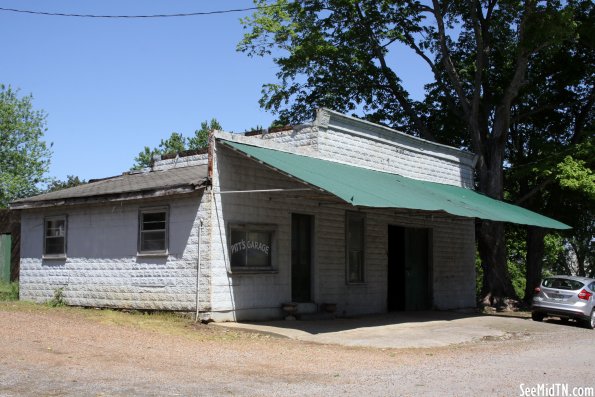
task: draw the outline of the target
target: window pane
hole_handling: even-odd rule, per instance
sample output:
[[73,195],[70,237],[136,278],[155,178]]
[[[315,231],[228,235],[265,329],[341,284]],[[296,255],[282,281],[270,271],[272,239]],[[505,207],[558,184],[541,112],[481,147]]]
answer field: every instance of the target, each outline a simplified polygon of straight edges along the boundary
[[64,237],[47,237],[46,240],[45,250],[45,254],[50,255],[55,255],[64,254],[64,244],[65,240]]
[[166,226],[166,212],[160,212],[158,213],[144,213],[142,216],[143,221],[142,222],[142,230],[165,230]]
[[59,220],[47,220],[46,223],[46,236],[49,237],[63,237],[65,234],[65,220],[61,219]]
[[246,244],[247,246],[247,266],[261,267],[270,266],[271,244],[271,232],[246,232],[247,238]]
[[350,251],[349,256],[349,270],[348,272],[349,282],[364,282],[363,273],[363,251]]
[[231,266],[236,267],[246,266],[246,249],[245,232],[236,230],[231,230]]
[[349,244],[351,250],[363,250],[363,219],[359,217],[350,217],[348,224]]
[[231,230],[230,250],[231,266],[236,267],[271,267],[271,250],[272,232],[266,231],[255,231],[235,230]]
[[346,221],[346,250],[347,282],[364,282],[364,239],[365,219],[363,215],[358,213],[348,213]]
[[156,209],[152,211],[150,209],[146,210],[141,210],[140,214],[139,253],[166,253],[168,248],[167,245],[167,232],[168,226],[167,222],[168,214],[167,210]]
[[141,251],[166,251],[165,238],[165,231],[148,231],[141,233],[141,248],[140,246]]

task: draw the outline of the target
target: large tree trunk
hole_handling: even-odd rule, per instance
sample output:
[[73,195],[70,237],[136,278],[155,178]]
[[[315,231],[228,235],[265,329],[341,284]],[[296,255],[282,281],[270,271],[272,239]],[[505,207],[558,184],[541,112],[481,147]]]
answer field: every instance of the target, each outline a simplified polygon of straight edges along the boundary
[[[507,259],[504,223],[482,220],[478,230],[477,237],[479,254],[482,264],[484,279],[482,295],[483,304],[497,307],[504,306],[506,298],[517,298],[507,267]],[[478,165],[479,171],[479,190],[490,197],[499,200],[503,199],[503,143],[491,141],[488,149]]]
[[545,229],[536,227],[528,227],[526,245],[527,252],[526,255],[526,282],[524,300],[525,303],[530,304],[534,293],[534,289],[539,286],[541,280],[543,260],[545,250],[544,239],[546,233]]
[[496,307],[505,306],[505,298],[516,298],[516,294],[509,275],[507,265],[506,245],[504,235],[504,224],[500,222],[482,221],[478,235],[478,248],[484,275],[484,291],[482,291],[482,300],[484,304]]

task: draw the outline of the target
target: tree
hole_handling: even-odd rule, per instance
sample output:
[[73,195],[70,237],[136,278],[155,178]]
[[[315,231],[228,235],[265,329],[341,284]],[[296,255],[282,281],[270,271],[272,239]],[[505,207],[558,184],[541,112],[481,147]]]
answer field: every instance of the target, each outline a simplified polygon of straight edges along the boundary
[[216,130],[221,130],[223,129],[219,122],[213,117],[210,122],[204,121],[201,124],[201,128],[195,131],[195,136],[188,139],[188,150],[195,150],[205,148],[208,146],[208,137],[210,132]]
[[67,180],[63,181],[56,179],[52,179],[47,185],[46,189],[44,189],[44,193],[47,193],[56,191],[81,185],[87,183],[87,181],[83,179],[82,180],[77,176],[67,175]]
[[194,136],[187,138],[176,132],[172,132],[169,138],[161,141],[158,147],[152,149],[146,146],[144,148],[135,159],[135,163],[131,169],[140,169],[150,167],[155,156],[182,152],[188,150],[198,150],[208,147],[208,136],[210,131],[215,130],[222,130],[221,124],[213,117],[210,122],[202,121],[200,130],[195,130]]
[[[588,252],[593,229],[594,182],[592,170],[594,165],[595,149],[593,145],[595,88],[593,77],[595,61],[595,8],[592,2],[573,2],[573,32],[566,39],[535,54],[528,70],[526,81],[512,110],[512,121],[506,148],[506,157],[509,164],[505,172],[506,189],[510,199],[531,209],[557,218],[572,226],[574,230],[563,235],[559,242],[563,251],[575,246],[578,251],[577,262],[582,263]],[[544,230],[529,227],[526,236],[527,243],[525,300],[530,301],[534,289],[539,283],[547,247]],[[576,273],[582,273],[580,264]]]
[[18,91],[0,84],[0,208],[5,208],[12,200],[33,195],[39,191],[39,184],[47,181],[46,174],[49,168],[51,151],[47,144],[42,140],[46,129],[46,114],[40,110],[34,110],[31,95],[19,97]]
[[[278,0],[271,5],[264,0],[254,0],[259,9],[241,22],[248,31],[237,47],[252,56],[273,55],[279,69],[277,82],[264,85],[261,106],[277,114],[283,123],[297,123],[309,118],[315,108],[324,106],[345,112],[358,112],[369,120],[382,123],[428,139],[467,148],[477,154],[477,190],[495,199],[504,199],[504,163],[513,110],[526,83],[527,71],[539,67],[534,62],[536,54],[556,46],[576,33],[574,10],[588,1],[507,1],[489,0],[427,1],[407,0],[399,2],[384,0],[310,0],[295,2]],[[516,295],[507,271],[504,224],[483,220],[478,228],[478,246],[485,277],[484,301],[494,304],[500,304],[505,297]],[[435,80],[426,87],[426,98],[422,101],[413,100],[401,82],[398,50],[407,47],[427,65]]]

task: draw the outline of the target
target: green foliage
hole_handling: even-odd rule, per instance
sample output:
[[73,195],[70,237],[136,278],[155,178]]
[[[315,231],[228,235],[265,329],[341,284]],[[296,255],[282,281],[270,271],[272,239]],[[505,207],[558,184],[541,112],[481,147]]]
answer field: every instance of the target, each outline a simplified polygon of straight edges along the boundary
[[510,225],[506,230],[507,252],[508,256],[507,261],[507,269],[517,296],[522,299],[525,293],[525,287],[526,283],[525,276],[525,266],[527,246],[525,238],[526,234],[526,231],[524,227],[518,227]]
[[158,147],[152,149],[146,146],[144,148],[135,159],[135,162],[132,168],[136,170],[150,167],[154,157],[160,155],[179,153],[188,150],[196,150],[208,147],[208,137],[211,130],[222,130],[220,123],[213,117],[210,122],[204,120],[201,124],[201,128],[195,131],[194,136],[187,138],[177,132],[173,132],[168,139],[162,139]]
[[525,292],[526,281],[525,276],[525,268],[524,263],[518,263],[513,261],[509,261],[507,265],[508,271],[515,291],[520,300],[524,298]]
[[221,130],[223,129],[219,122],[213,117],[210,122],[204,121],[201,124],[201,128],[198,130],[196,130],[194,136],[188,139],[188,150],[195,150],[205,148],[208,146],[208,137],[210,132],[214,130]]
[[52,299],[47,302],[47,305],[51,307],[61,307],[66,305],[66,303],[64,300],[64,288],[62,287],[60,288],[56,288],[54,291],[54,295]]
[[476,253],[475,258],[476,281],[476,295],[477,301],[480,301],[482,297],[483,287],[483,283],[484,277],[482,263],[480,257],[478,253]]
[[[326,107],[345,113],[355,113],[371,121],[385,124],[415,135],[473,151],[477,156],[478,190],[492,197],[503,197],[505,180],[509,198],[521,200],[526,207],[554,215],[556,205],[562,202],[568,210],[568,223],[574,226],[589,223],[576,218],[592,215],[584,198],[574,197],[580,204],[570,205],[571,198],[550,192],[549,188],[588,190],[589,178],[585,170],[593,167],[587,158],[575,155],[572,148],[582,144],[592,131],[594,41],[594,3],[589,0],[538,2],[528,0],[492,2],[432,1],[342,0],[276,1],[254,0],[259,10],[240,21],[247,31],[237,49],[251,56],[272,56],[278,68],[275,81],[263,86],[260,106],[277,114],[280,124],[298,123],[311,118],[315,108]],[[412,55],[422,60],[433,74],[433,81],[427,85],[425,99],[413,99],[402,82],[402,58]],[[491,282],[502,284],[491,290],[511,293],[512,285],[506,278],[506,259],[499,250],[497,257],[481,251]],[[484,252],[502,243],[501,230],[493,234],[481,228],[478,234]],[[571,153],[574,162],[563,160]]]
[[167,154],[178,153],[186,150],[186,138],[183,137],[183,135],[175,132],[172,132],[171,136],[165,140],[162,139],[159,145],[159,151],[163,154]]
[[46,174],[49,168],[51,151],[42,139],[46,130],[46,114],[42,111],[33,109],[32,96],[19,97],[18,91],[0,84],[0,208],[6,207],[8,203],[16,199],[33,195],[39,192],[39,185],[47,181]]
[[48,193],[51,192],[81,185],[87,183],[85,179],[81,180],[78,176],[68,175],[66,181],[62,181],[54,178],[48,184],[44,192]]
[[556,178],[562,188],[581,192],[585,195],[587,199],[594,200],[595,198],[595,175],[592,170],[586,166],[586,161],[574,159],[572,156],[567,156],[556,166],[557,173]]
[[19,299],[19,282],[12,282],[8,283],[4,282],[0,282],[0,301],[15,301]]

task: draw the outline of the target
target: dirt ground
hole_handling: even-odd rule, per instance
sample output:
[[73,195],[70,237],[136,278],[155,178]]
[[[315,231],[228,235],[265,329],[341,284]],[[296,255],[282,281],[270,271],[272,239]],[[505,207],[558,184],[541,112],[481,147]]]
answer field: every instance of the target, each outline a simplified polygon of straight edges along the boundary
[[497,338],[487,338],[447,347],[419,349],[381,349],[317,344],[193,323],[189,320],[158,316],[147,316],[86,309],[59,308],[53,309],[37,305],[1,302],[0,307],[0,396],[187,396],[242,395],[255,396],[330,395],[407,396],[420,395],[461,396],[472,395],[517,396],[524,395],[520,388],[536,387],[540,384],[567,384],[572,392],[573,387],[595,387],[595,332],[572,325],[556,324],[554,332],[551,324],[544,323],[544,332],[536,331],[510,334]]

